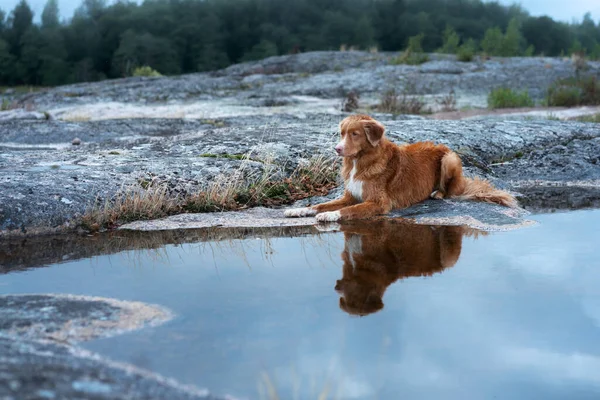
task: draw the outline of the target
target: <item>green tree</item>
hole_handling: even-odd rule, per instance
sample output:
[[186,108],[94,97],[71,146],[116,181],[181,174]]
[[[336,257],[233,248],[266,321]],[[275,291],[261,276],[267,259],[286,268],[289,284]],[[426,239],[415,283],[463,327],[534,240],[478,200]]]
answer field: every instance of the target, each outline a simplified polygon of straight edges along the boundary
[[0,83],[10,84],[14,83],[16,75],[15,70],[16,65],[15,64],[16,61],[14,56],[10,52],[8,43],[0,38]]
[[4,35],[6,27],[6,21],[5,23],[6,16],[3,10],[1,8],[0,10],[0,37],[2,37]]
[[499,27],[493,27],[495,28],[490,28],[486,31],[483,39],[481,42],[481,47],[484,52],[488,55],[493,56],[502,54],[502,52],[504,37]]
[[7,34],[9,44],[11,49],[11,53],[18,57],[21,55],[22,39],[25,34],[33,25],[33,13],[26,0],[21,0],[12,12],[9,21],[10,28]]
[[505,34],[502,41],[500,55],[507,57],[518,56],[522,54],[521,49],[521,43],[523,40],[520,29],[520,25],[519,21],[514,17],[509,23]]
[[262,40],[254,46],[252,48],[249,52],[244,55],[243,60],[246,61],[257,60],[262,59],[273,56],[278,55],[278,50],[276,44],[268,40]]
[[162,38],[158,38],[146,32],[142,33],[138,33],[130,29],[123,34],[119,47],[116,51],[113,58],[113,66],[115,74],[122,77],[131,76],[131,74],[136,67],[148,66],[156,70],[162,74],[173,74],[179,72],[179,68],[176,55],[168,41]]
[[59,15],[58,0],[48,0],[44,8],[41,16],[42,28],[47,29],[55,29],[59,27],[60,23],[59,19]]
[[578,39],[575,39],[569,48],[569,50],[568,50],[570,54],[577,53],[585,53],[585,49],[582,44]]
[[39,28],[36,26],[32,26],[23,34],[21,41],[21,52],[18,63],[20,79],[23,83],[34,85],[38,85],[42,84],[39,72],[42,61],[40,50],[44,44],[44,40]]
[[448,25],[445,30],[443,34],[443,43],[442,47],[438,52],[449,54],[455,54],[459,47],[460,41],[460,37],[457,33],[452,27]]
[[530,18],[525,20],[522,25],[522,32],[526,43],[533,45],[537,52],[549,56],[558,56],[562,50],[567,51],[573,40],[573,33],[571,27],[567,24],[554,22],[551,18],[544,16],[545,17]]

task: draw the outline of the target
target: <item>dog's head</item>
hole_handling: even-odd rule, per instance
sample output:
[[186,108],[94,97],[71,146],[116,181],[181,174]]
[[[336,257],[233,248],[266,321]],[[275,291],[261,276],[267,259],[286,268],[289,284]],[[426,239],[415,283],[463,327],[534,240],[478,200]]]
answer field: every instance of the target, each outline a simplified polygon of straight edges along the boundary
[[384,308],[384,304],[381,296],[376,287],[370,282],[362,280],[356,277],[349,277],[336,281],[335,289],[340,296],[339,303],[340,309],[351,315],[364,316],[372,314],[377,312]]
[[358,114],[346,117],[340,124],[340,132],[341,138],[340,142],[336,145],[335,149],[338,154],[343,157],[353,157],[364,151],[371,150],[378,146],[385,132],[385,127],[379,122],[367,115]]

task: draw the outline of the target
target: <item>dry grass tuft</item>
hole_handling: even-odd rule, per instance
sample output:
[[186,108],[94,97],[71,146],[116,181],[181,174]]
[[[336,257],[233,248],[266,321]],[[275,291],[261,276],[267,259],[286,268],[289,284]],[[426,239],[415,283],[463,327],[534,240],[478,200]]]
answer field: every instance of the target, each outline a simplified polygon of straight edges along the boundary
[[248,167],[252,155],[248,153],[235,171],[217,177],[199,192],[182,197],[174,196],[169,192],[167,184],[144,181],[124,188],[113,198],[101,204],[97,203],[81,218],[81,226],[89,230],[111,229],[126,222],[159,218],[180,213],[191,212],[197,213],[239,210],[256,206],[278,206],[288,204],[300,199],[317,195],[325,195],[337,185],[338,165],[337,159],[322,155],[318,155],[305,162],[298,165],[288,177],[281,178],[281,167],[270,160],[265,160],[261,174],[257,176],[248,176]]
[[102,228],[109,229],[118,226],[120,222],[129,221],[151,219],[163,217],[170,214],[173,210],[177,208],[178,199],[169,196],[168,189],[166,184],[150,184],[144,185],[133,185],[125,187],[112,199],[104,201],[104,203],[99,205],[98,201],[82,218],[81,224],[89,230],[96,231]]
[[421,114],[429,112],[425,107],[425,103],[421,96],[409,94],[407,90],[404,90],[400,95],[393,89],[392,89],[385,92],[381,98],[380,102],[376,107],[377,111],[394,114]]
[[437,104],[441,106],[442,107],[442,111],[447,112],[456,111],[456,107],[457,103],[456,95],[454,89],[452,88],[448,94],[441,97],[441,98],[436,100]]
[[343,100],[341,110],[345,112],[354,112],[360,107],[359,102],[359,97],[360,97],[358,93],[354,91],[350,91]]

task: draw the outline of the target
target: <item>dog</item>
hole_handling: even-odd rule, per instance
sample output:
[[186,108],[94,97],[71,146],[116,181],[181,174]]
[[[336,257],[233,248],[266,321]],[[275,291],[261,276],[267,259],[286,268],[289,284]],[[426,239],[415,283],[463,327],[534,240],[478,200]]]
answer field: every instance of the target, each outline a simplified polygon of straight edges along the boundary
[[461,226],[433,226],[419,225],[387,219],[379,219],[367,224],[347,223],[341,226],[344,237],[345,245],[341,256],[343,261],[343,278],[336,281],[335,290],[340,294],[339,307],[350,315],[364,316],[378,312],[384,307],[383,298],[386,289],[400,278],[431,276],[455,265],[461,255],[463,235],[476,237],[488,233]]
[[378,121],[367,115],[359,114],[346,117],[340,124],[341,140],[334,149],[343,159],[341,173],[345,183],[344,195],[338,199],[310,207],[284,210],[285,217],[296,217],[315,216],[318,222],[331,222],[366,218],[389,213],[392,209],[405,208],[423,201],[430,197],[435,199],[452,198],[462,200],[474,200],[500,204],[509,207],[517,207],[517,202],[512,195],[496,188],[485,179],[463,177],[461,160],[457,154],[444,145],[425,142],[397,145],[384,137],[385,127]]

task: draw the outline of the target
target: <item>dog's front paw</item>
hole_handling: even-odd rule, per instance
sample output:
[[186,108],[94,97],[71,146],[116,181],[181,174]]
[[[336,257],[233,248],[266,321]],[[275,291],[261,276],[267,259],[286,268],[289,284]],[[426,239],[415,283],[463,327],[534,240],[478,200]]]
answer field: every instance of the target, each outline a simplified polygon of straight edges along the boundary
[[312,216],[316,215],[316,211],[312,208],[308,207],[303,207],[305,208],[301,208],[289,209],[284,211],[284,217],[289,218],[294,218],[301,217]]
[[340,211],[334,211],[332,212],[325,212],[318,214],[317,213],[316,220],[319,222],[335,222],[340,220],[341,219],[341,215]]

